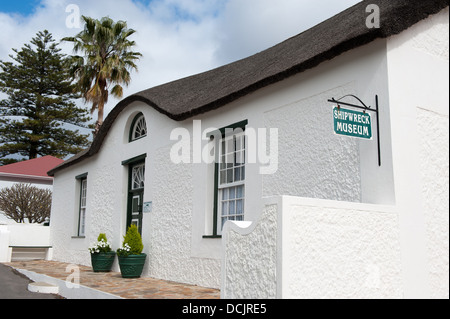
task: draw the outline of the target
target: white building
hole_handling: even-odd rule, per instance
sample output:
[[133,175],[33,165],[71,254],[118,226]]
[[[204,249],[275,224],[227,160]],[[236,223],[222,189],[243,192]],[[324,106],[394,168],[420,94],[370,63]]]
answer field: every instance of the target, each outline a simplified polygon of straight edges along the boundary
[[[48,260],[52,258],[52,250],[50,242],[50,231],[49,227],[42,227],[48,223],[38,224],[30,224],[26,217],[23,224],[15,221],[7,217],[4,212],[0,211],[0,262],[5,262],[35,259],[46,259]],[[18,183],[30,184],[35,187],[52,190],[53,178],[47,175],[47,171],[62,163],[62,160],[52,156],[45,156],[29,160],[6,165],[0,167],[0,189],[9,188]]]
[[[313,28],[253,56],[210,71],[146,90],[124,99],[109,114],[91,147],[49,172],[54,178],[51,234],[55,260],[90,265],[88,247],[103,231],[116,249],[120,246],[127,227],[131,222],[139,225],[148,257],[143,274],[148,276],[221,289],[224,298],[379,298],[426,297],[449,298],[448,237],[448,104],[449,37],[447,1],[390,1],[384,0],[359,3]],[[372,119],[372,139],[358,139],[334,134],[332,98],[338,99],[351,93],[369,106]],[[224,137],[217,128],[244,128]],[[207,152],[218,148],[220,156],[211,162]],[[355,99],[347,96],[342,102],[361,104]],[[377,96],[379,107],[378,119],[374,111]]]

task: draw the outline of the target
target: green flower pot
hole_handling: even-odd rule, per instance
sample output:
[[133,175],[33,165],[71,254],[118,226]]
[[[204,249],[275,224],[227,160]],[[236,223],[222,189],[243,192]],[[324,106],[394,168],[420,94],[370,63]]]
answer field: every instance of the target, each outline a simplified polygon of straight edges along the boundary
[[126,257],[118,257],[120,270],[123,278],[138,278],[141,276],[146,259],[147,255],[145,254],[141,254],[139,255],[130,255]]
[[116,253],[113,251],[105,253],[97,253],[91,254],[91,259],[92,267],[94,272],[110,272],[115,258]]

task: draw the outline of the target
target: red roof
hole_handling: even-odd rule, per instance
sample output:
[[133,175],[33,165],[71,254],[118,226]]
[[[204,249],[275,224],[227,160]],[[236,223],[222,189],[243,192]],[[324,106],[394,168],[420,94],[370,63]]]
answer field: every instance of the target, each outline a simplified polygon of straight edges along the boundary
[[64,160],[51,156],[42,157],[25,161],[11,164],[3,166],[0,166],[0,173],[14,174],[18,175],[37,176],[48,177],[47,172],[63,162]]

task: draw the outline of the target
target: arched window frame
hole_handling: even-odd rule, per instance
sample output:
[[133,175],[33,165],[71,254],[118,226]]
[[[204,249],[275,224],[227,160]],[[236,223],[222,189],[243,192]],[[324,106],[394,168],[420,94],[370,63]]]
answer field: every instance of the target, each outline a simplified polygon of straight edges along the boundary
[[[129,142],[132,142],[138,140],[147,136],[147,126],[145,118],[143,114],[144,113],[138,113],[134,118],[132,122],[130,127],[129,138]],[[136,137],[136,129],[137,131],[139,125],[144,125],[145,129],[145,134],[140,134],[140,135]]]

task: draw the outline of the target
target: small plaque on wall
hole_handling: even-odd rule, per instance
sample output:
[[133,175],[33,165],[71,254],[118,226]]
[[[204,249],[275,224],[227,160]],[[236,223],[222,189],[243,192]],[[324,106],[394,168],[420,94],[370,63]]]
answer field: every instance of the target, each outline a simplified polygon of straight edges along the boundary
[[152,211],[152,201],[148,202],[144,202],[143,207],[143,213],[151,213]]

